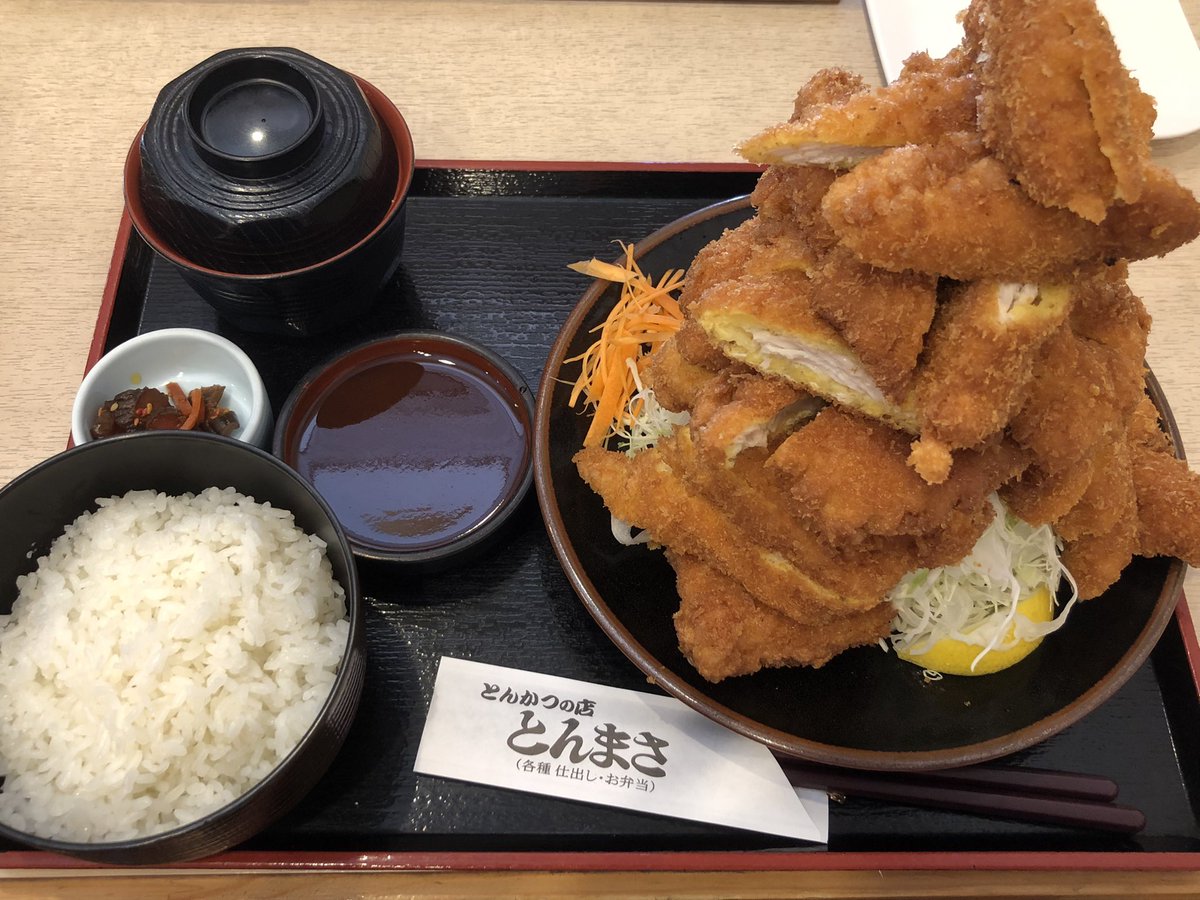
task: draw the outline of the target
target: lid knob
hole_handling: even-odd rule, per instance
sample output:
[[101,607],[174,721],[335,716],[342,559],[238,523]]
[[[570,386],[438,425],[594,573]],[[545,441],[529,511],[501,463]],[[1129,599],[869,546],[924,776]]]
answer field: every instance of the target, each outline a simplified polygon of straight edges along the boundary
[[307,161],[320,146],[324,117],[319,93],[309,76],[284,60],[261,57],[237,58],[214,67],[194,85],[186,102],[188,128],[197,153],[209,164],[228,175],[246,178],[269,178],[295,168]]

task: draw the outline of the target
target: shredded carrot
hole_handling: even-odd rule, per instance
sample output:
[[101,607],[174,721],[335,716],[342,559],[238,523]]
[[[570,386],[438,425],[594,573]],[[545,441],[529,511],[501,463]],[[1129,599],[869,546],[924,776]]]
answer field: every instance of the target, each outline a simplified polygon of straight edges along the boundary
[[197,388],[191,391],[189,399],[191,407],[186,419],[180,427],[181,430],[192,430],[199,422],[204,412],[204,404],[201,390]]
[[191,405],[185,393],[179,385],[175,382],[168,382],[165,387],[170,400],[180,413],[186,417],[190,415],[191,411]]
[[584,440],[584,447],[599,446],[624,426],[631,424],[638,412],[637,403],[631,408],[631,399],[638,390],[638,376],[655,350],[678,330],[683,320],[682,311],[672,294],[683,285],[684,270],[669,270],[655,282],[644,274],[635,259],[633,245],[620,244],[625,255],[621,265],[594,260],[572,264],[570,268],[581,273],[621,284],[621,296],[603,323],[594,329],[599,335],[584,353],[565,362],[581,362],[581,371],[572,388],[568,404],[574,408],[582,396],[585,406],[593,407],[592,420]]

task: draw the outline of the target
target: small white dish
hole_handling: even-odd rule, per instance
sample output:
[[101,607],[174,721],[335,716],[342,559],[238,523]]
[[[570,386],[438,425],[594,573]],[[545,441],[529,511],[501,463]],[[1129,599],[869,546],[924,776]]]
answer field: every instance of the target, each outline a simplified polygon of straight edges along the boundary
[[[1107,20],[1125,66],[1138,78],[1141,88],[1156,99],[1157,114],[1153,135],[1157,140],[1178,137],[1200,129],[1200,51],[1179,0],[1098,0],[1098,8]],[[956,15],[968,6],[967,0],[865,0],[870,24],[886,82],[895,80],[905,59],[913,53],[924,50],[938,58],[960,42],[963,32]]]
[[72,437],[76,446],[91,441],[90,429],[98,406],[122,391],[141,386],[162,388],[173,380],[185,390],[219,384],[226,388],[221,403],[237,415],[239,427],[231,436],[261,448],[269,446],[273,428],[273,415],[262,379],[250,358],[234,343],[209,331],[187,328],[171,328],[143,333],[119,345],[100,358],[84,378],[76,395],[72,412]]

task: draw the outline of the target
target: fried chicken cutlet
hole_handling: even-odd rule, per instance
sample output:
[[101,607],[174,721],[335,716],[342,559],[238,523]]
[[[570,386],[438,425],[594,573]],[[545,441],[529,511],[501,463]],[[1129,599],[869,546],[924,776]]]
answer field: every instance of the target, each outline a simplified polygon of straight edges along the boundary
[[989,281],[953,284],[947,291],[925,344],[925,357],[917,377],[916,392],[922,440],[931,437],[950,450],[975,446],[1004,428],[1023,403],[1032,372],[1032,363],[1041,344],[1067,320],[1072,292],[1066,285],[1039,285]]
[[756,215],[735,228],[725,230],[721,236],[701,249],[688,268],[685,282],[680,294],[680,306],[686,311],[713,286],[743,274],[764,274],[792,270],[807,272],[816,264],[821,252],[808,241],[807,232],[800,226],[784,219],[769,220]]
[[1000,498],[1015,515],[1034,526],[1052,525],[1070,512],[1080,500],[1091,483],[1095,471],[1091,453],[1083,455],[1076,463],[1064,468],[1049,471],[1032,462],[1020,475],[1001,486],[998,491]]
[[820,399],[779,379],[769,378],[753,372],[740,373],[725,373],[715,378],[700,390],[691,409],[690,432],[699,446],[722,465],[729,465],[743,450],[771,448],[802,423],[809,420],[825,404]]
[[675,348],[684,361],[714,373],[718,373],[735,366],[738,370],[748,370],[747,367],[737,364],[722,352],[719,346],[715,344],[693,316],[686,315],[678,330],[673,337]]
[[812,307],[813,281],[801,272],[784,272],[766,276],[744,276],[712,286],[690,312],[694,319],[725,354],[767,375],[778,376],[830,401],[840,403],[903,426],[915,427],[915,413],[888,398],[847,343]]
[[937,281],[935,277],[911,272],[895,273],[864,263],[842,246],[828,251],[811,273],[811,303],[813,308],[843,339],[884,394],[895,403],[903,403],[907,397],[937,304]]
[[1139,443],[1131,445],[1131,466],[1137,504],[1137,552],[1143,556],[1175,556],[1192,566],[1200,566],[1200,474],[1191,471],[1184,462],[1160,446]]
[[1043,344],[1034,363],[1034,372],[1025,403],[1009,423],[1008,433],[1016,443],[1032,453],[1031,463],[1050,473],[1061,472],[1091,455],[1102,440],[1113,440],[1124,434],[1121,398],[1116,396],[1109,358],[1105,348],[1093,341],[1078,336],[1068,327],[1053,333]]
[[[1127,434],[1115,440],[1101,442],[1091,457],[1092,477],[1078,502],[1065,514],[1053,523],[1056,533],[1067,542],[1107,534],[1121,519],[1136,521],[1136,500],[1132,474],[1131,449]],[[1120,568],[1129,562],[1127,558]],[[1131,547],[1130,556],[1136,547]]]
[[887,601],[913,571],[961,562],[1002,507],[1031,525],[1053,527],[1081,599],[1103,594],[1135,555],[1171,554],[1200,563],[1200,479],[1173,457],[1145,395],[1144,358],[1151,317],[1127,284],[1127,260],[1162,255],[1200,235],[1200,203],[1164,169],[1149,162],[1154,106],[1124,67],[1093,0],[972,0],[961,47],[939,60],[914,55],[895,84],[876,90],[845,70],[823,69],[800,88],[790,121],[764,130],[741,145],[746,158],[769,164],[751,196],[754,216],[703,248],[691,265],[683,295],[684,323],[645,371],[670,408],[690,411],[690,422],[634,457],[594,449],[576,455],[578,470],[616,517],[643,528],[675,568],[681,602],[675,621],[681,650],[712,681],[774,665],[820,665],[833,654],[905,627]]
[[720,372],[693,362],[686,358],[680,349],[679,332],[661,344],[654,354],[650,356],[642,375],[643,384],[654,391],[655,398],[660,405],[673,412],[690,411],[707,385],[719,376]]
[[1009,441],[995,440],[977,449],[958,451],[950,477],[937,486],[926,483],[907,463],[908,436],[879,422],[867,420],[836,407],[828,407],[783,442],[768,463],[794,499],[796,511],[831,541],[854,543],[869,535],[886,536],[921,535],[937,529],[957,514],[986,524],[993,516],[988,498],[998,487],[1021,472],[1027,463],[1025,455]]
[[1089,534],[1065,543],[1060,558],[1065,568],[1072,573],[1080,600],[1093,599],[1100,596],[1119,579],[1121,573],[1138,551],[1138,520],[1130,516],[1118,519],[1108,531],[1102,534]]
[[976,133],[959,133],[945,136],[936,143],[895,148],[868,160],[834,181],[821,203],[825,217],[842,242],[865,262],[897,272],[909,270],[966,281],[984,279],[1030,282],[1062,281],[1095,266],[1098,261],[1124,258],[1134,260],[1163,255],[1200,235],[1200,203],[1166,171],[1150,165],[1139,201],[1113,203],[1101,225],[1090,222],[1066,209],[1041,206],[1025,193],[1002,162],[989,155]]
[[883,637],[894,614],[884,597],[897,580],[913,568],[951,563],[963,557],[986,527],[988,519],[972,522],[961,516],[955,529],[942,523],[929,540],[867,538],[855,546],[834,548],[793,514],[787,499],[764,464],[767,450],[746,450],[729,466],[710,460],[695,445],[686,426],[651,449],[632,456],[596,448],[583,450],[574,457],[580,474],[618,518],[647,529],[654,544],[663,546],[678,575],[681,606],[676,621],[682,650],[705,677],[712,680],[753,671],[764,665],[821,664],[838,652]]
[[791,223],[804,235],[816,254],[821,255],[836,245],[838,240],[821,212],[821,203],[825,194],[836,178],[836,173],[824,168],[809,166],[772,166],[767,168],[759,178],[750,196],[751,203],[760,217],[773,221]]
[[885,148],[927,142],[942,133],[975,127],[977,87],[969,62],[959,49],[940,59],[931,59],[925,52],[912,55],[893,84],[871,90],[862,88],[832,102],[811,102],[802,92],[790,121],[768,128],[740,144],[737,150],[749,162],[771,165],[818,165],[846,169]]
[[1102,270],[1090,278],[1077,281],[1073,290],[1074,299],[1068,323],[1074,334],[1103,348],[1113,385],[1115,405],[1123,418],[1131,415],[1145,397],[1145,358],[1151,326],[1151,317],[1141,300],[1131,291],[1127,283],[1128,266],[1123,262]]
[[847,615],[818,628],[797,622],[759,602],[735,581],[695,558],[668,550],[666,555],[676,574],[680,605],[673,619],[681,651],[697,671],[710,682],[757,672],[760,668],[805,665],[819,668],[837,654],[849,648],[873,643],[887,636],[894,613],[887,603]]
[[[866,537],[857,544],[834,545],[794,513],[794,506],[764,463],[768,453],[761,450],[746,450],[726,466],[724,460],[707,458],[697,447],[688,428],[680,428],[654,448],[629,458],[619,453],[578,455],[577,467],[619,519],[647,530],[655,543],[695,555],[742,583],[749,591],[791,617],[803,621],[825,621],[850,609],[876,604],[903,574],[917,566],[951,561],[966,553],[979,535],[942,530],[925,542],[872,540]],[[743,579],[753,566],[730,561],[737,556],[761,559],[764,554],[785,577],[800,575],[807,594],[791,599],[765,595],[778,589]],[[650,488],[660,489],[659,495],[651,495]]]
[[792,270],[807,273],[813,289],[806,295],[813,309],[843,339],[883,393],[898,403],[905,397],[936,305],[936,277],[911,273],[894,273],[862,262],[837,244],[822,216],[820,202],[833,176],[813,167],[771,167],[761,177],[751,198],[758,210],[757,216],[703,248],[689,269],[681,303],[687,310],[711,288],[744,275],[762,275]]
[[1060,559],[1073,576],[1081,601],[1098,597],[1114,583],[1139,549],[1138,509],[1132,467],[1132,450],[1127,431],[1114,439],[1102,442],[1091,456],[1092,476],[1078,503],[1054,523],[1055,532],[1065,541]]
[[1141,196],[1155,115],[1154,104],[1122,64],[1117,46],[1093,0],[974,0],[964,18],[967,45],[978,46],[974,68],[978,77],[978,122],[986,145],[1013,174],[1028,195],[1041,205],[1066,208],[1092,223],[1102,222],[1114,201],[1136,202]]
[[1113,458],[1114,448],[1124,446],[1126,433],[1146,401],[1143,364],[1151,317],[1126,283],[1127,267],[1120,263],[1072,286],[1073,301],[1066,326],[1049,339],[1049,352],[1035,360],[1031,377],[1036,380],[1009,431],[1034,453],[1034,461],[1018,480],[1005,486],[1001,495],[1015,512],[1030,523],[1054,525],[1064,537],[1092,536],[1098,526],[1112,526],[1112,516],[1101,514],[1099,505],[1107,507],[1119,501],[1109,496],[1130,479],[1128,464]]
[[864,535],[856,542],[833,542],[798,513],[776,471],[768,465],[772,454],[763,450],[747,450],[728,464],[696,444],[688,429],[680,429],[663,448],[670,465],[689,489],[698,492],[717,508],[743,540],[781,555],[791,564],[841,595],[881,599],[904,574],[914,569],[957,561],[972,547],[987,523],[953,515],[919,538],[895,538]]
[[854,611],[866,609],[879,603],[883,595],[850,597],[838,593],[788,561],[783,555],[743,538],[717,505],[687,485],[681,475],[668,462],[661,445],[632,456],[599,448],[587,448],[573,458],[581,477],[602,498],[609,511],[619,519],[648,532],[653,543],[699,558],[734,580],[758,600],[794,620],[818,625]]
[[1131,470],[1137,502],[1138,554],[1145,556],[1176,556],[1193,566],[1200,566],[1200,477],[1189,470],[1185,462],[1177,458],[1171,436],[1160,426],[1159,415],[1149,396],[1143,394],[1129,421],[1128,437]]

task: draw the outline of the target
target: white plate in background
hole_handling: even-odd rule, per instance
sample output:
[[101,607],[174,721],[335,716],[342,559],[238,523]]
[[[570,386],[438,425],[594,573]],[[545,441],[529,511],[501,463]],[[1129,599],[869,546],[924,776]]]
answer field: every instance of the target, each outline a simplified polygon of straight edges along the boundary
[[[1156,99],[1157,117],[1154,129],[1155,139],[1178,137],[1200,129],[1200,50],[1178,0],[1098,0],[1098,7],[1108,21],[1124,63],[1138,79],[1142,88]],[[898,74],[905,58],[922,49],[939,58],[960,42],[963,32],[955,16],[968,5],[966,0],[864,0],[885,79],[890,83]]]

